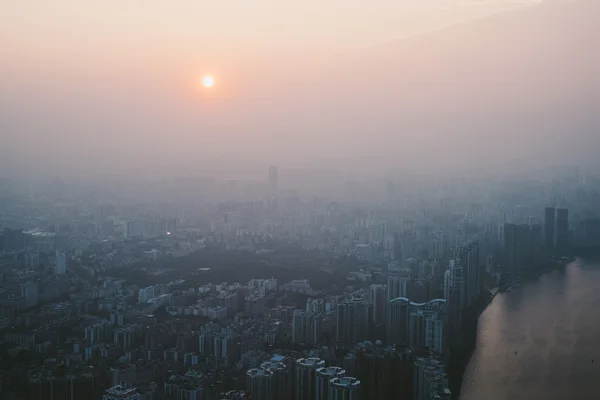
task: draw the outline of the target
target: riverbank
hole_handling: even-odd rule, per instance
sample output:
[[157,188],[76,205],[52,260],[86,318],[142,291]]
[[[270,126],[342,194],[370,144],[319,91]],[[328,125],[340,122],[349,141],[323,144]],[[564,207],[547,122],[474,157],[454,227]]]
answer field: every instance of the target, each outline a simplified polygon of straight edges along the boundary
[[458,400],[460,396],[464,374],[476,347],[479,317],[491,303],[497,294],[509,291],[520,286],[521,282],[529,282],[535,280],[543,275],[565,267],[567,263],[549,263],[540,268],[526,273],[522,273],[511,277],[502,282],[500,287],[492,291],[487,291],[468,309],[463,314],[463,319],[461,327],[456,334],[458,338],[450,349],[450,354],[447,371],[449,380],[449,388],[451,391],[453,400]]
[[479,317],[500,291],[491,292],[486,290],[484,294],[468,309],[464,312],[461,326],[457,333],[458,338],[453,344],[450,349],[450,356],[448,364],[447,371],[449,382],[449,388],[452,394],[452,400],[459,400],[464,374],[476,346],[477,336],[477,330]]

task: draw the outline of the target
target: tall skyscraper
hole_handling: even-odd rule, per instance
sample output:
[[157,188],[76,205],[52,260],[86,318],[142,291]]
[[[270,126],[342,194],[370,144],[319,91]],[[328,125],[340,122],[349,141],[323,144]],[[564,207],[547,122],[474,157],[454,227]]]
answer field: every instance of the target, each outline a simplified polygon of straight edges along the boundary
[[248,370],[246,374],[246,390],[252,397],[252,398],[268,400],[275,400],[273,389],[273,372],[270,370],[262,368],[254,368]]
[[302,310],[295,310],[293,317],[292,338],[293,342],[301,344],[317,344],[321,338],[321,327],[322,317],[319,313],[306,312]]
[[555,249],[559,256],[566,256],[569,249],[569,218],[568,209],[564,208],[558,208],[556,211],[556,218],[555,241]]
[[397,298],[390,302],[388,308],[387,337],[388,345],[407,345],[411,350],[416,351],[424,350],[426,348],[440,354],[443,353],[445,344],[444,339],[444,331],[446,320],[446,310],[447,304],[444,299],[437,299],[429,301],[425,303],[414,303],[405,298]]
[[380,341],[374,343],[370,342],[359,343],[350,354],[354,355],[356,362],[355,373],[352,375],[361,381],[361,398],[366,399],[400,399],[409,398],[412,382],[410,378],[412,370],[412,364],[409,351],[404,351],[400,352],[392,346],[384,346]]
[[369,302],[372,306],[372,310],[373,322],[376,324],[381,324],[385,323],[386,318],[387,294],[386,286],[379,284],[372,284],[369,288]]
[[315,400],[327,400],[329,397],[329,387],[330,381],[334,378],[340,378],[345,376],[345,372],[342,368],[336,367],[323,367],[316,370],[316,384],[315,382],[316,389]]
[[363,298],[349,298],[337,305],[337,323],[336,338],[339,343],[351,344],[368,339],[371,331],[372,319],[372,307]]
[[526,224],[512,224],[506,223],[504,226],[504,244],[505,266],[510,270],[531,268],[532,264],[533,264],[534,248],[530,226]]
[[387,345],[403,345],[408,343],[408,337],[407,335],[408,331],[409,299],[401,297],[393,300],[388,304],[388,314],[386,328],[387,326]]
[[285,363],[273,360],[271,360],[261,364],[261,368],[272,372],[272,391],[274,400],[288,398],[290,395],[292,388],[292,377],[290,368]]
[[361,382],[357,379],[352,377],[344,377],[342,378],[335,378],[330,381],[329,396],[329,400],[359,400],[360,396],[359,391]]
[[318,358],[303,358],[296,360],[295,377],[295,385],[294,389],[295,395],[294,400],[314,400],[316,392],[316,370],[325,366],[325,361]]
[[396,298],[403,297],[407,297],[407,286],[410,279],[406,274],[402,274],[400,271],[394,270],[388,270],[387,283],[387,300],[388,302]]
[[270,190],[274,193],[278,190],[278,170],[277,166],[273,165],[269,167],[269,186]]
[[24,299],[25,307],[32,307],[38,304],[38,283],[31,281],[29,281],[21,284],[21,296]]
[[55,258],[56,258],[55,262],[54,273],[57,274],[65,274],[66,270],[67,259],[65,253],[58,250],[56,250]]
[[554,206],[550,206],[545,208],[544,219],[544,238],[546,250],[548,253],[552,254],[554,250],[555,238],[555,224],[556,210]]
[[451,394],[448,388],[448,378],[444,371],[444,364],[436,359],[429,359],[417,358],[414,363],[413,378],[413,400],[428,400],[433,399],[446,400],[450,400]]

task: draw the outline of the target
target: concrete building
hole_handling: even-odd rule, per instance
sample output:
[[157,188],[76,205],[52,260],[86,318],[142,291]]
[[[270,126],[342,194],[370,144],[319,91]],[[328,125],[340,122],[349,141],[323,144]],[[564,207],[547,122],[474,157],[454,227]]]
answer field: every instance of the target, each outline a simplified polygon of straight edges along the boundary
[[133,388],[127,388],[120,386],[115,386],[106,390],[103,396],[103,400],[140,400],[140,395],[137,389]]
[[414,303],[405,298],[398,298],[390,302],[388,310],[388,345],[395,345],[397,344],[406,345],[413,351],[420,351],[426,349],[442,354],[445,348],[444,334],[446,319],[446,301],[443,299],[437,299],[424,303]]
[[253,399],[270,400],[275,400],[273,386],[274,381],[273,372],[270,370],[262,368],[254,368],[246,371],[246,391],[250,394]]
[[329,397],[329,387],[330,381],[334,378],[341,378],[345,376],[345,372],[342,368],[336,367],[323,367],[316,370],[316,381],[315,385],[316,387],[315,400],[327,400]]
[[32,307],[38,304],[38,283],[31,281],[29,281],[21,284],[21,296],[24,300],[24,304],[26,308]]
[[274,399],[283,399],[289,397],[292,390],[292,375],[290,367],[283,362],[279,362],[277,357],[273,357],[275,358],[261,364],[261,368],[272,372],[272,391]]
[[138,294],[138,302],[141,304],[147,303],[149,300],[154,298],[155,296],[155,290],[154,286],[150,286],[143,288],[139,289]]
[[555,239],[555,250],[558,256],[564,256],[568,255],[570,242],[569,221],[569,216],[568,209],[564,208],[558,208],[556,211],[556,216]]
[[355,297],[347,299],[337,305],[337,315],[336,338],[339,343],[352,344],[361,341],[368,340],[370,335],[372,324],[372,307],[364,299]]
[[61,275],[66,273],[67,257],[65,253],[57,250],[55,256],[55,260],[54,273],[57,274]]
[[130,365],[124,365],[113,368],[110,368],[110,381],[111,387],[121,386],[122,387],[131,387],[136,381],[136,366],[132,364]]
[[318,344],[321,338],[321,332],[322,318],[320,314],[311,313],[300,310],[296,310],[293,315],[292,328],[292,339],[294,343],[303,344]]
[[372,308],[372,316],[374,324],[381,324],[385,323],[386,318],[387,296],[387,289],[385,285],[377,284],[372,284],[369,288],[369,303]]
[[303,358],[296,360],[295,369],[295,375],[294,400],[314,400],[316,392],[316,370],[325,366],[325,361],[318,358]]
[[329,394],[329,400],[360,400],[360,395],[359,391],[361,382],[357,379],[352,377],[343,377],[341,378],[334,378],[330,381]]
[[545,208],[544,217],[544,236],[545,246],[547,253],[551,254],[554,252],[555,238],[555,228],[556,210],[554,206],[550,206]]

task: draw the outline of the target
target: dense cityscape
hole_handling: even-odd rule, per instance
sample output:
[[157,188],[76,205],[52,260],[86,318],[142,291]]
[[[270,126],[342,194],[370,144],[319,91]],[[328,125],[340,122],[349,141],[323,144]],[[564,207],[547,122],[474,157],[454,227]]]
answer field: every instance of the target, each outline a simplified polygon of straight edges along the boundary
[[5,179],[0,182],[0,329],[0,391],[2,399],[45,400],[157,400],[223,400],[227,399],[362,400],[375,399],[446,400],[458,398],[464,370],[475,345],[478,316],[495,295],[592,252],[600,246],[600,220],[596,210],[600,195],[600,175],[572,168],[556,168],[551,176],[528,180],[515,178],[449,179],[402,176],[391,179],[331,182],[341,188],[338,195],[320,196],[316,190],[300,190],[285,178],[286,170],[271,165],[260,180],[197,178],[132,183],[115,181],[94,183],[57,180],[34,183]]

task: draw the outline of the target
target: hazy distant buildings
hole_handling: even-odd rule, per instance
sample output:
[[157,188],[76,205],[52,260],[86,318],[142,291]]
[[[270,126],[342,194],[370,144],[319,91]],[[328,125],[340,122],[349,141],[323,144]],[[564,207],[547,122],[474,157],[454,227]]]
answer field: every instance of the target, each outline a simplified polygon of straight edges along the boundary
[[21,284],[21,295],[24,300],[25,307],[28,308],[37,305],[38,301],[38,283],[31,281]]
[[568,209],[564,208],[558,208],[556,211],[555,238],[555,250],[559,256],[566,256],[568,252],[569,248],[569,216]]
[[504,223],[504,250],[505,264],[506,268],[512,270],[529,268],[533,262],[532,251],[532,247],[533,245],[529,225],[525,224],[516,224]]
[[544,227],[544,237],[545,247],[548,254],[555,255],[564,256],[568,254],[570,243],[569,216],[568,209],[564,208],[556,208],[552,206],[545,208]]
[[138,302],[141,304],[146,303],[151,299],[155,297],[155,290],[154,286],[150,286],[143,288],[139,289],[138,294]]
[[269,188],[272,194],[276,193],[278,189],[278,170],[277,166],[273,165],[269,167]]
[[25,264],[25,268],[28,269],[33,269],[39,266],[39,253],[35,252],[31,253],[29,253],[25,254],[25,260],[24,258]]
[[407,297],[407,286],[410,279],[409,275],[398,270],[388,269],[387,284],[387,300],[388,302],[396,298],[401,297]]
[[56,250],[55,264],[54,269],[54,273],[57,274],[61,275],[66,273],[66,270],[67,258],[65,253],[58,250]]
[[545,208],[544,217],[544,239],[545,243],[546,251],[551,254],[554,250],[555,238],[555,218],[556,210],[554,206]]
[[385,285],[377,284],[372,284],[369,288],[369,302],[372,307],[372,312],[373,322],[377,324],[383,324],[386,320],[387,296],[387,290]]

